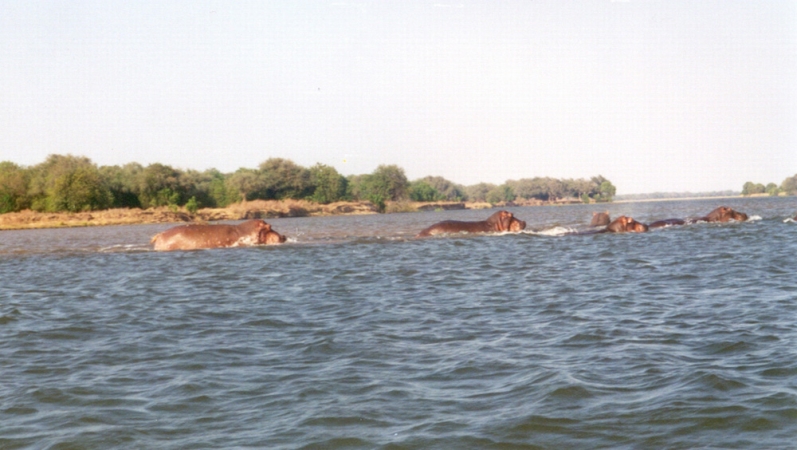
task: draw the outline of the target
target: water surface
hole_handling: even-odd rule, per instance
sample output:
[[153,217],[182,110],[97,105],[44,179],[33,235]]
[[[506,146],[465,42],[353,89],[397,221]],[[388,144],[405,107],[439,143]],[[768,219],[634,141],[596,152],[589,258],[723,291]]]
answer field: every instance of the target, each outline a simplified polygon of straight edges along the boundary
[[[797,213],[797,198],[684,201],[509,209],[528,222],[529,233],[413,239],[418,230],[443,219],[480,220],[493,210],[269,220],[275,229],[293,238],[284,246],[160,253],[151,251],[148,238],[171,225],[152,225],[0,232],[0,448],[586,448],[791,448],[797,437],[797,283],[793,274],[797,223],[782,222]],[[550,229],[584,229],[594,211],[608,208],[613,217],[626,213],[644,222],[671,217],[701,216],[723,203],[755,217],[744,223],[688,225],[638,234],[551,237]]]

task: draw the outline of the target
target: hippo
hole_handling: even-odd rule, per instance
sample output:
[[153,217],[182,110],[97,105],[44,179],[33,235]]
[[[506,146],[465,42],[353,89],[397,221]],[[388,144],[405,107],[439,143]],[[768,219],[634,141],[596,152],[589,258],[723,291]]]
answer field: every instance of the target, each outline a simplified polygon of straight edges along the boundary
[[421,231],[416,237],[426,237],[440,234],[465,232],[470,233],[508,232],[516,232],[524,230],[526,226],[526,222],[515,218],[512,213],[502,210],[493,214],[484,221],[460,221],[448,220],[437,223]]
[[258,245],[271,245],[280,244],[286,242],[286,237],[271,229],[271,225],[262,220],[256,219],[247,221],[234,225],[220,224],[216,225],[196,224],[178,226],[155,235],[151,240],[156,251],[187,250]]
[[624,216],[620,216],[612,222],[605,228],[604,232],[613,232],[617,233],[628,232],[647,232],[649,228],[646,224],[637,221],[630,217]]
[[664,219],[666,220],[661,220],[650,223],[648,226],[651,229],[665,227],[669,226],[682,225],[689,223],[683,219]]
[[591,227],[600,226],[606,226],[610,224],[611,220],[608,211],[604,212],[594,212],[590,225]]
[[568,235],[589,235],[605,233],[643,232],[648,231],[648,225],[637,221],[630,217],[624,216],[620,216],[605,227],[601,229],[595,229],[565,233]]
[[669,219],[656,221],[648,225],[651,228],[657,228],[676,225],[692,224],[698,222],[728,222],[732,220],[737,221],[744,221],[748,219],[748,215],[744,213],[738,212],[729,207],[721,206],[711,211],[708,215],[699,218],[677,219]]
[[695,221],[716,222],[728,222],[732,220],[737,221],[745,221],[748,219],[748,215],[744,213],[738,212],[729,207],[721,206],[711,212],[706,216],[701,218],[695,219]]

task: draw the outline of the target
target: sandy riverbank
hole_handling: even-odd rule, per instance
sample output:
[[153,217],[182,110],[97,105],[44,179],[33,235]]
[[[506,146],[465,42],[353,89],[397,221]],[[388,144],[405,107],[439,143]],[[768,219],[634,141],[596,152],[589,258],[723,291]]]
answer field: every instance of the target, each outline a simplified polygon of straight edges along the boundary
[[[302,200],[270,201],[259,200],[231,205],[226,208],[212,208],[200,209],[194,215],[184,209],[172,209],[165,207],[142,210],[135,208],[114,209],[76,213],[46,213],[27,210],[20,212],[0,214],[0,230],[50,228],[159,223],[204,222],[227,220],[240,220],[256,218],[297,217],[339,215],[376,214],[378,209],[369,202],[340,202],[324,205]],[[430,203],[401,202],[387,204],[387,212],[406,212],[441,209],[481,209],[492,207],[487,203],[460,203],[452,202]]]

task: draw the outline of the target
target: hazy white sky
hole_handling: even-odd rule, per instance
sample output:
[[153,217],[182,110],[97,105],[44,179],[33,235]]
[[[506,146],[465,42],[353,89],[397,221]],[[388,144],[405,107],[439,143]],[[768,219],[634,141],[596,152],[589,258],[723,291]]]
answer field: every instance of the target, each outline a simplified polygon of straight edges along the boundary
[[307,167],[319,162],[336,167],[343,175],[369,173],[380,164],[398,164],[410,179],[436,174],[462,184],[532,177],[581,178],[601,174],[616,184],[619,194],[671,191],[740,190],[745,181],[778,183],[797,172],[797,1],[580,1],[239,1],[0,1],[0,159],[28,166],[42,162],[49,153],[83,155],[100,165],[158,162],[185,169],[233,171],[241,167],[253,168],[270,157],[285,157]]

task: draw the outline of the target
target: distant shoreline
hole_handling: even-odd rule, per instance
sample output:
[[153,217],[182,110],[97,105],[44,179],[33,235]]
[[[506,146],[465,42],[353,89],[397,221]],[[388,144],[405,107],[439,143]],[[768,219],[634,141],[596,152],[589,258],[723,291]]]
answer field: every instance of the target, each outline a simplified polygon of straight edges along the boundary
[[[198,223],[226,220],[232,221],[259,218],[265,219],[287,217],[309,217],[342,215],[378,214],[376,207],[369,202],[340,202],[324,205],[302,200],[257,200],[248,202],[233,204],[226,208],[207,208],[198,210],[194,215],[183,208],[171,209],[167,207],[153,208],[144,210],[135,208],[122,208],[75,213],[56,213],[38,212],[27,210],[19,212],[0,214],[0,231],[34,229],[166,223]],[[464,210],[535,206],[550,206],[574,204],[582,204],[574,201],[566,202],[547,202],[531,200],[527,201],[493,204],[481,202],[388,202],[386,213],[415,212],[442,210]],[[722,196],[658,198],[614,200],[612,203],[621,204],[647,202],[738,199],[743,198],[768,197],[764,194],[749,196]],[[593,203],[585,206],[600,208],[611,203]]]
[[674,201],[708,200],[715,199],[732,199],[756,197],[769,196],[766,194],[762,195],[753,195],[745,197],[740,195],[711,196],[680,197],[654,198],[629,199],[613,200],[613,203],[626,203],[649,202]]

